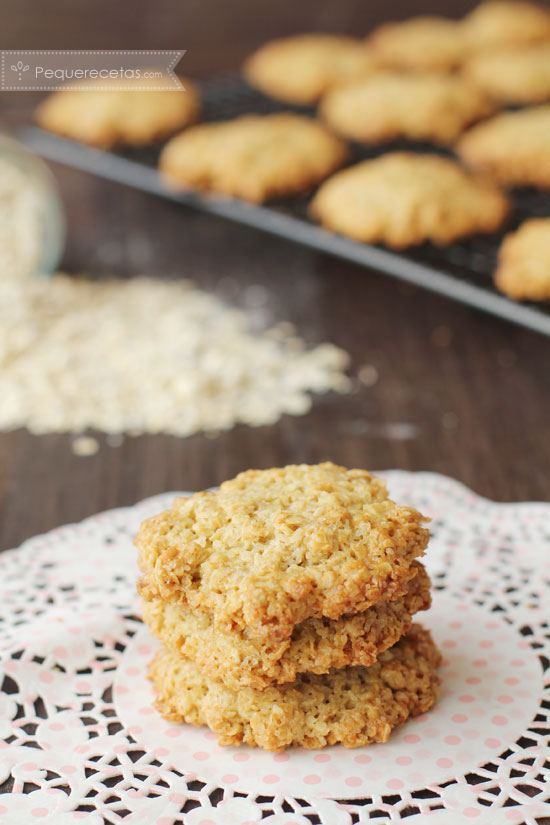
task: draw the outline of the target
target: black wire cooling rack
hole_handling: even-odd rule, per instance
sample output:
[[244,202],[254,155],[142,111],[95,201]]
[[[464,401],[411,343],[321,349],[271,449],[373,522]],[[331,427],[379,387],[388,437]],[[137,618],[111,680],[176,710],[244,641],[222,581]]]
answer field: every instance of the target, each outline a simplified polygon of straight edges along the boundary
[[[159,196],[236,221],[382,272],[550,336],[550,305],[513,302],[494,289],[492,277],[503,233],[475,237],[462,242],[442,247],[426,244],[397,253],[382,247],[359,243],[320,228],[307,217],[309,195],[275,200],[262,207],[211,194],[177,193],[167,188],[156,171],[160,147],[104,152],[53,135],[36,128],[26,128],[21,135],[22,140],[34,151],[44,157]],[[273,101],[250,87],[238,75],[212,77],[199,83],[204,104],[203,121],[230,119],[246,113],[266,113],[288,109],[311,115],[314,110],[304,107],[290,107]],[[550,216],[550,194],[517,188],[511,193],[515,208],[505,231],[512,230],[528,217]],[[399,142],[371,149],[353,145],[352,152],[354,162],[392,150],[439,151],[432,146]]]

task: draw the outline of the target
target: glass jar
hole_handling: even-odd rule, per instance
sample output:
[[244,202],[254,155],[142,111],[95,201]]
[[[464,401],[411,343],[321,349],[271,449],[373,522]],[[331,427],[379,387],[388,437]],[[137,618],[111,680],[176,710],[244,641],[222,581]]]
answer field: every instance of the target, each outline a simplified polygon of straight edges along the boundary
[[12,138],[0,133],[0,278],[26,277],[38,274],[50,274],[56,269],[63,253],[65,241],[65,220],[63,206],[54,178],[45,164],[36,155]]

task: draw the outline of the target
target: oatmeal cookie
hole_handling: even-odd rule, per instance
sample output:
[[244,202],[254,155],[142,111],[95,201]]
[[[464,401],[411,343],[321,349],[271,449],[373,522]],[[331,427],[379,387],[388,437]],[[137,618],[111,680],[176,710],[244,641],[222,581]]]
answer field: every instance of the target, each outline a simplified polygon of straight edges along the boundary
[[282,641],[259,643],[243,631],[222,629],[216,626],[209,615],[192,611],[175,602],[162,601],[144,582],[141,586],[143,618],[153,632],[164,644],[195,663],[206,677],[220,681],[233,690],[250,686],[260,691],[272,683],[282,684],[293,681],[299,673],[308,672],[319,674],[351,665],[371,666],[382,652],[397,642],[410,628],[414,613],[430,607],[430,580],[422,564],[414,563],[418,572],[409,584],[405,595],[393,601],[385,601],[373,606],[362,613],[337,619],[311,618],[295,626],[291,637]]
[[[68,138],[100,148],[106,149],[118,145],[140,146],[164,139],[196,120],[200,109],[198,92],[192,81],[181,78],[186,91],[159,91],[154,88],[159,82],[152,78],[87,81],[75,85],[73,90],[52,92],[38,107],[35,114],[36,121],[42,128]],[[125,87],[116,91],[110,89],[113,85]],[[152,87],[138,92],[135,87]]]
[[546,104],[500,114],[469,129],[458,141],[456,150],[463,162],[474,169],[482,171],[504,184],[515,186],[531,186],[545,189],[550,188],[550,104]]
[[400,22],[386,23],[376,28],[367,40],[367,45],[371,47],[375,58],[384,66],[402,69],[452,71],[464,57],[466,47],[462,25],[458,22],[447,18],[432,16],[419,16]]
[[296,465],[261,471],[249,470],[222,484],[218,491],[198,493],[176,501],[171,509],[143,522],[136,539],[140,569],[161,600],[178,601],[191,610],[210,614],[217,624],[231,630],[246,628],[249,635],[261,640],[280,641],[291,637],[295,625],[311,617],[337,619],[344,615],[361,612],[380,601],[396,599],[406,592],[407,585],[417,572],[412,562],[425,551],[429,533],[423,525],[424,517],[412,508],[400,506],[388,499],[385,483],[364,470],[348,470],[330,463],[315,465]]
[[519,104],[541,103],[550,100],[550,42],[527,46],[513,47],[480,53],[466,62],[463,68],[464,76],[493,98],[504,103]]
[[509,212],[509,200],[497,187],[467,172],[452,160],[436,155],[400,152],[385,154],[373,160],[368,160],[334,175],[318,191],[312,202],[311,213],[323,226],[359,241],[374,243],[382,242],[392,247],[401,248],[427,241],[444,244],[475,233],[495,231],[502,225]]
[[364,43],[351,37],[323,34],[304,34],[270,41],[263,45],[246,61],[243,71],[249,83],[274,98],[297,104],[313,104],[330,88],[342,82],[371,74],[376,69],[376,62],[372,53]]
[[198,125],[173,138],[162,150],[159,169],[169,184],[186,188],[191,187],[208,190],[258,203],[271,197],[300,192],[318,183],[343,164],[348,155],[344,143],[331,134],[322,124],[308,118],[286,113],[266,115],[248,115],[229,121]]
[[377,662],[369,667],[346,667],[324,675],[302,674],[293,683],[268,687],[262,691],[246,688],[235,691],[207,678],[195,664],[168,649],[161,649],[154,658],[149,671],[157,696],[155,704],[160,713],[170,721],[206,725],[219,736],[219,744],[225,746],[243,743],[275,752],[293,745],[316,749],[339,743],[351,748],[387,741],[393,728],[428,710],[437,701],[439,681],[436,671],[441,659],[429,632],[414,624],[410,631],[393,647],[381,654]]
[[526,220],[515,233],[511,233],[504,239],[499,252],[499,260],[495,275],[495,282],[498,289],[515,299],[540,300],[550,300],[550,217]]
[[494,113],[495,107],[484,93],[473,84],[457,76],[431,73],[380,72],[369,78],[336,89],[328,93],[321,102],[320,113],[325,122],[336,132],[347,138],[366,143],[380,143],[400,138],[431,141],[442,144],[453,142],[464,129],[475,121]]
[[550,10],[540,5],[524,0],[486,0],[465,17],[462,24],[469,50],[482,51],[502,46],[524,44],[550,40]]

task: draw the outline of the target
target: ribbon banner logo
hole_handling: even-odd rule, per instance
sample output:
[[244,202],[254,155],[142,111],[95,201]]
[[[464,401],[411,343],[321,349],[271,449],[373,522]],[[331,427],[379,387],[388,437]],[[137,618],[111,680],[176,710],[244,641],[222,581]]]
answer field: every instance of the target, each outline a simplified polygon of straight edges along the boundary
[[103,90],[134,90],[183,91],[184,87],[174,70],[186,51],[152,50],[131,51],[99,50],[71,51],[35,50],[0,50],[0,91],[50,91],[60,89],[69,91],[77,84],[86,91]]

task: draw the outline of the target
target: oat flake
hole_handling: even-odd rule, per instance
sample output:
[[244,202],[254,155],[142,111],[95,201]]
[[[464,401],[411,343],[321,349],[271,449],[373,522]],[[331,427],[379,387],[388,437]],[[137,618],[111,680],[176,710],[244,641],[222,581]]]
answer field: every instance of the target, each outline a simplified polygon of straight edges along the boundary
[[99,442],[94,438],[90,436],[81,436],[74,439],[71,446],[73,453],[78,456],[85,457],[93,455],[97,453],[99,449]]

